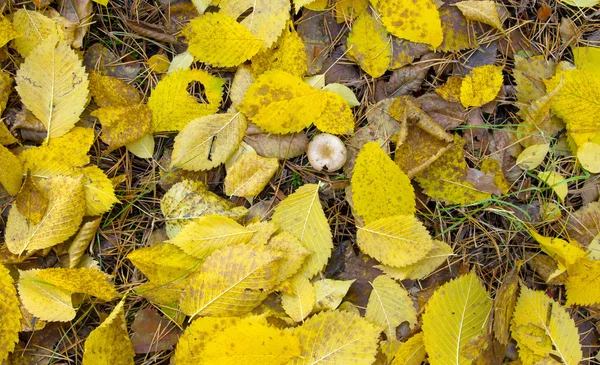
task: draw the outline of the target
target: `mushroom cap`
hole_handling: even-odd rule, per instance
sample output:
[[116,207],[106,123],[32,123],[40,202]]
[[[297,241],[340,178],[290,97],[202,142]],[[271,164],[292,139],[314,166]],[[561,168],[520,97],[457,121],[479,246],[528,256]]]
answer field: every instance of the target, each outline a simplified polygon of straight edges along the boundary
[[345,165],[347,153],[346,148],[341,139],[336,136],[327,133],[323,133],[314,137],[307,147],[307,157],[312,167],[319,171],[326,169],[329,171],[334,171],[339,169]]

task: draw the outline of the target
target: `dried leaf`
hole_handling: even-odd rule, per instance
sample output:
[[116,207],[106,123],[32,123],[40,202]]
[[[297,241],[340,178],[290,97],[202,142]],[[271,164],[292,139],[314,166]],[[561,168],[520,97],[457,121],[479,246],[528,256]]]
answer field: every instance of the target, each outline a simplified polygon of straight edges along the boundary
[[152,113],[149,107],[143,103],[136,105],[112,106],[100,108],[91,113],[92,116],[97,117],[102,125],[102,131],[101,138],[103,142],[108,144],[107,153],[133,142],[137,141],[150,132],[152,124]]
[[83,257],[91,242],[95,236],[102,220],[102,217],[97,217],[93,218],[85,218],[84,221],[76,235],[73,239],[68,248],[68,267],[73,268],[77,267]]
[[300,133],[276,135],[265,133],[252,134],[248,132],[251,127],[250,125],[243,140],[245,142],[255,149],[256,153],[261,156],[268,158],[276,158],[282,160],[289,159],[296,157],[305,153],[308,143],[308,139],[304,133]]
[[138,90],[133,86],[118,78],[109,76],[103,76],[96,72],[91,72],[89,75],[89,85],[90,93],[97,105],[101,107],[111,107],[137,104],[141,104],[142,98]]
[[39,224],[42,219],[46,214],[48,206],[49,200],[47,196],[37,185],[30,175],[28,174],[15,200],[15,205],[21,215],[33,225]]
[[281,232],[268,241],[267,247],[283,254],[283,258],[279,261],[279,266],[277,282],[281,283],[290,278],[300,270],[303,266],[307,257],[311,256],[312,252],[303,246],[299,239],[287,232]]
[[182,332],[176,325],[167,319],[160,316],[156,310],[150,307],[139,310],[136,315],[131,327],[132,332],[131,341],[135,354],[146,354],[152,352],[157,352],[167,350],[172,350],[174,346],[177,342]]
[[520,265],[516,265],[504,279],[496,294],[493,307],[494,312],[493,327],[494,337],[502,344],[507,345],[510,340],[510,325],[514,310],[517,298],[517,291],[519,287],[519,280],[518,276]]

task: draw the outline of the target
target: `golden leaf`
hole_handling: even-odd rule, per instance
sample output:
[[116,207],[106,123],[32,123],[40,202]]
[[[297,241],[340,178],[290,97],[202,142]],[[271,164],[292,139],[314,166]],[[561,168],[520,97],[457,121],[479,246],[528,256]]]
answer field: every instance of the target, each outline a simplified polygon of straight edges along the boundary
[[579,146],[578,146],[576,154],[578,160],[582,167],[592,173],[600,173],[600,144],[593,142],[585,142]]
[[68,268],[75,268],[81,261],[92,240],[96,234],[102,220],[101,216],[93,218],[85,218],[78,232],[74,237],[67,250],[69,259],[68,264]]
[[[0,144],[6,146],[6,145],[10,145],[18,142],[18,141],[12,134],[8,129],[8,128],[4,122],[0,123]],[[2,73],[0,73],[0,78],[2,78]],[[0,83],[2,82],[1,80]],[[1,108],[0,111],[1,113]]]
[[516,164],[523,169],[526,170],[534,169],[541,164],[544,160],[546,156],[549,151],[549,143],[543,144],[535,144],[528,147],[520,153],[517,159]]
[[442,43],[443,39],[442,26],[439,12],[433,0],[389,0],[387,1],[378,1],[374,5],[381,16],[382,22],[388,31],[395,36],[415,42],[424,43],[436,48]]
[[49,201],[46,213],[39,223],[34,225],[14,207],[10,209],[6,230],[6,243],[11,253],[21,254],[26,251],[30,252],[40,249],[51,247],[63,242],[77,231],[85,213],[85,207],[83,187],[81,180],[63,176],[55,176],[39,183],[40,190],[48,197]]
[[319,311],[322,310],[336,310],[349,290],[351,285],[356,281],[354,280],[341,280],[323,279],[312,283],[315,289],[316,303],[314,309]]
[[249,312],[257,306],[266,298],[277,282],[277,275],[281,254],[272,250],[244,245],[235,245],[226,247],[214,253],[206,259],[199,271],[193,274],[187,287],[182,294],[180,305],[181,311],[191,317],[198,316],[231,316],[244,314]]
[[170,62],[168,57],[166,55],[162,54],[155,54],[148,59],[147,63],[150,70],[156,73],[163,73],[167,72],[170,66]]
[[252,34],[263,43],[264,48],[270,48],[274,42],[278,39],[284,28],[289,17],[291,8],[289,0],[220,0],[219,5],[220,13],[226,14],[235,19],[239,18],[242,14],[246,15],[245,19],[240,23]]
[[280,134],[297,132],[308,126],[322,114],[327,101],[322,97],[322,93],[308,85],[300,78],[280,70],[272,70],[259,76],[247,91],[242,103],[237,106],[250,120],[266,132]]
[[493,319],[493,332],[496,339],[502,344],[508,345],[510,338],[510,325],[514,310],[517,298],[517,291],[519,287],[519,278],[518,276],[520,265],[518,263],[504,279],[496,294],[493,307],[494,312]]
[[313,253],[303,246],[299,239],[287,232],[281,232],[269,240],[267,247],[284,255],[279,262],[279,266],[277,284],[281,283],[296,274],[304,264],[305,259]]
[[599,72],[598,67],[600,64],[600,47],[571,47],[573,54],[574,64],[577,69],[585,71],[594,72]]
[[28,149],[22,152],[18,157],[22,164],[24,171],[30,171],[31,176],[47,178],[59,175],[67,174],[72,171],[74,167],[80,167],[89,163],[89,157],[87,154],[94,140],[94,130],[90,128],[75,127],[64,136],[52,139],[49,144]]
[[448,260],[448,257],[453,255],[452,247],[441,241],[432,239],[433,247],[425,256],[425,257],[416,262],[416,263],[401,267],[396,267],[385,265],[374,266],[396,280],[404,280],[408,279],[417,280],[425,278],[442,264]]
[[39,279],[58,288],[66,290],[73,293],[82,293],[97,297],[103,300],[108,301],[115,299],[118,295],[114,287],[108,280],[108,275],[96,269],[90,268],[50,268],[39,270],[36,274]]
[[81,61],[70,47],[64,43],[57,43],[52,39],[47,39],[32,51],[22,64],[17,72],[16,81],[16,88],[24,105],[41,121],[48,131],[47,139],[59,137],[69,132],[79,120],[80,115],[83,111],[88,101],[88,79]]
[[24,306],[31,314],[40,319],[48,321],[57,321],[66,322],[71,320],[76,316],[76,311],[73,307],[71,299],[72,292],[54,286],[44,281],[36,275],[41,270],[36,269],[25,271],[19,271],[18,291],[20,299]]
[[151,131],[152,123],[152,113],[149,107],[144,104],[138,104],[136,105],[124,105],[104,107],[98,109],[91,113],[92,116],[97,117],[102,125],[101,140],[108,145],[107,153],[140,139]]
[[[165,76],[156,86],[152,91],[148,101],[148,105],[152,111],[153,123],[153,132],[170,131],[180,131],[192,120],[205,116],[213,114],[218,110],[221,102],[222,96],[223,79],[213,76],[202,70],[180,70]],[[188,85],[194,82],[202,84],[206,98],[203,103],[199,103],[194,96],[187,91]]]
[[64,39],[64,34],[61,25],[57,22],[43,15],[41,12],[19,9],[14,13],[13,20],[13,27],[19,35],[13,41],[14,48],[20,53],[23,58],[28,57],[37,46],[46,41],[55,42]]
[[172,239],[167,242],[177,246],[189,255],[202,259],[206,258],[216,251],[228,246],[248,243],[254,234],[254,231],[249,230],[227,217],[216,215],[209,215],[197,218],[187,225]]
[[582,354],[578,331],[574,321],[562,306],[548,297],[544,291],[535,291],[521,285],[521,292],[516,305],[511,328],[512,336],[516,341],[519,348],[519,355],[524,364],[534,364],[551,354],[557,357],[566,365],[577,365],[582,359]]
[[538,172],[537,177],[543,182],[550,187],[559,198],[562,203],[564,200],[568,194],[568,187],[567,183],[562,175],[556,172],[552,171],[545,171],[543,172]]
[[171,159],[171,168],[178,167],[191,171],[208,170],[226,162],[229,157],[235,152],[239,144],[243,140],[246,127],[246,121],[243,115],[239,112],[234,114],[230,113],[218,114],[207,116],[193,120],[186,125],[176,137],[173,151]]
[[325,215],[319,199],[319,186],[316,184],[306,184],[299,188],[280,203],[275,209],[272,219],[280,228],[281,230],[289,233],[300,241],[301,243],[311,254],[307,259],[302,270],[302,275],[310,278],[321,271],[325,266],[331,254],[333,247],[332,235]]
[[463,14],[467,19],[487,24],[503,32],[504,30],[497,6],[496,2],[487,0],[479,1],[468,0],[464,1],[460,1],[454,4]]
[[368,0],[336,0],[334,8],[334,17],[337,23],[349,22],[364,13],[368,6]]
[[[256,37],[249,31],[237,22],[230,16],[218,13],[206,13],[194,19],[183,29],[182,34],[186,37],[188,44],[188,51],[198,60],[212,65],[218,67],[227,67],[236,66],[253,57],[261,48],[261,40]],[[252,16],[246,19],[252,19]]]
[[571,242],[558,238],[548,237],[540,235],[534,230],[531,227],[529,231],[532,236],[539,243],[542,250],[556,261],[558,268],[550,277],[549,280],[559,275],[580,259],[586,256],[586,252],[580,246],[576,241]]
[[133,86],[116,77],[104,76],[92,71],[89,75],[89,85],[90,93],[97,105],[102,108],[105,107],[121,106],[126,105],[139,104],[142,102],[142,98],[138,90]]
[[[305,75],[308,69],[308,63],[304,44],[298,33],[293,29],[293,24],[288,23],[278,40],[271,48],[264,50],[255,55],[251,60],[252,69],[255,75],[259,75],[267,71],[277,69],[285,71],[295,76],[301,77]],[[235,106],[234,98],[231,98]],[[236,75],[239,73],[236,70]]]
[[502,66],[485,65],[483,66],[475,67],[463,80],[461,87],[460,96],[461,103],[464,107],[481,106],[493,100],[498,94],[503,84]]
[[22,317],[16,291],[14,285],[13,280],[8,269],[0,263],[0,299],[0,314],[2,325],[0,328],[0,361],[4,362],[7,358],[9,353],[13,351],[17,342],[19,342],[18,334],[21,329],[21,321]]
[[112,208],[113,204],[121,202],[116,198],[112,182],[98,166],[91,165],[86,167],[74,170],[69,176],[76,178],[80,178],[81,177],[83,185],[86,210],[85,215],[88,216],[96,216],[108,212]]
[[445,284],[437,289],[427,303],[423,317],[423,330],[425,347],[429,357],[429,361],[432,365],[445,364],[465,365],[473,363],[473,358],[466,357],[469,344],[484,335],[486,330],[485,323],[491,310],[492,304],[484,287],[473,272]]
[[245,95],[248,89],[252,84],[255,80],[255,76],[250,66],[244,65],[240,65],[236,70],[231,86],[229,90],[229,97],[232,103],[232,107],[235,108],[242,102]]
[[240,156],[228,170],[227,175],[224,181],[224,193],[230,196],[251,197],[258,195],[265,187],[278,169],[279,165],[277,158],[265,158],[255,154],[245,153]]
[[368,302],[364,318],[383,329],[388,339],[395,339],[396,335],[396,327],[406,321],[410,327],[414,327],[417,322],[417,312],[409,293],[399,284],[396,281],[385,275],[380,275],[371,283],[372,289]]
[[290,288],[284,291],[281,297],[281,304],[287,315],[296,322],[302,322],[312,311],[316,303],[316,296],[315,289],[306,277],[298,275],[290,280]]
[[357,314],[345,311],[323,311],[306,320],[302,326],[295,328],[294,333],[298,336],[301,346],[301,355],[293,359],[289,365],[310,365],[325,362],[332,364],[371,365],[375,360],[379,333],[379,329]]
[[397,215],[412,215],[416,212],[414,191],[409,179],[381,148],[377,142],[369,142],[364,145],[358,155],[351,180],[352,198],[356,214],[363,218],[366,224],[382,218]]
[[139,294],[151,301],[164,305],[174,306],[178,301],[184,288],[189,280],[189,276],[199,268],[201,261],[193,257],[186,254],[176,246],[166,243],[160,243],[152,246],[135,250],[129,253],[127,257],[150,281],[139,286],[134,290]]
[[279,229],[277,225],[272,221],[262,221],[260,222],[254,222],[247,224],[246,228],[251,231],[255,231],[254,235],[248,243],[248,245],[259,245],[266,244],[269,240]]
[[123,298],[115,307],[108,317],[96,328],[89,334],[84,344],[83,365],[133,365],[135,355],[127,329],[127,323],[124,312],[124,307],[125,301]]
[[357,243],[362,252],[389,266],[401,267],[413,264],[424,258],[427,254],[434,246],[433,242],[427,230],[417,218],[413,215],[397,215],[379,219],[371,222],[362,227],[357,227]]
[[230,217],[236,220],[243,218],[247,213],[247,209],[243,207],[237,207],[232,203],[224,199],[209,191],[207,186],[201,182],[185,180],[172,186],[163,197],[161,204],[161,210],[166,220],[166,228],[168,237],[173,238],[186,225],[196,218],[211,214],[216,214]]
[[394,359],[391,363],[391,365],[420,365],[424,360],[427,354],[425,348],[423,340],[423,333],[421,332],[415,335],[399,346],[397,351],[396,351]]
[[337,94],[324,89],[321,92],[320,97],[325,103],[325,107],[319,117],[314,121],[314,125],[322,132],[333,134],[351,134],[354,128],[354,120],[352,112],[348,104],[344,98]]
[[348,55],[355,59],[362,69],[374,78],[382,76],[390,66],[392,54],[392,51],[390,39],[384,27],[373,17],[369,14],[365,12],[355,21],[348,36],[347,43],[349,48]]
[[236,365],[242,363],[246,365],[282,365],[300,354],[300,344],[298,339],[293,333],[270,326],[264,316],[250,316],[242,318],[233,317],[225,318],[198,318],[189,326],[179,340],[173,358],[174,365],[196,364],[215,365]]
[[18,157],[14,155],[11,151],[2,145],[0,145],[0,183],[9,194],[13,196],[17,195],[21,187],[23,171],[23,167]]
[[6,44],[10,41],[22,35],[17,31],[13,25],[10,20],[2,16],[0,19],[0,48]]
[[25,219],[27,219],[33,225],[38,225],[45,215],[48,207],[49,200],[46,194],[38,187],[29,174],[28,174],[18,195],[15,200],[15,206]]
[[600,260],[591,260],[588,256],[578,260],[567,268],[568,276],[566,285],[567,297],[567,305],[582,305],[586,306],[600,303],[600,280],[597,279],[600,277]]

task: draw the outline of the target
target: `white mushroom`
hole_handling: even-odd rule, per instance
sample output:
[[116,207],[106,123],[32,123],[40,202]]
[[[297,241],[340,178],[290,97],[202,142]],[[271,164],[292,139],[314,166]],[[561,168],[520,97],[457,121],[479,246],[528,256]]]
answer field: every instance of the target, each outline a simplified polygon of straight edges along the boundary
[[307,157],[312,167],[319,171],[326,169],[329,171],[334,171],[340,169],[345,164],[347,152],[344,144],[341,139],[336,136],[326,133],[322,133],[312,139],[307,148]]

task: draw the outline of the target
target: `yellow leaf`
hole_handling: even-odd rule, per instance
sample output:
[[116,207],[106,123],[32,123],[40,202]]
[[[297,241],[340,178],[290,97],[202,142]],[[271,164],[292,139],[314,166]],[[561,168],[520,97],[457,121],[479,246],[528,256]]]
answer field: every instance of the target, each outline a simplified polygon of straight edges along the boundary
[[41,12],[19,9],[14,13],[13,20],[13,26],[19,36],[14,39],[13,44],[14,48],[20,53],[22,57],[28,57],[33,50],[44,41],[49,40],[55,42],[64,39],[64,34],[61,25],[57,22],[43,15]]
[[465,1],[461,1],[454,4],[463,14],[467,19],[487,24],[503,32],[504,30],[498,11],[496,2],[486,0],[480,1],[469,0]]
[[354,128],[354,120],[352,112],[346,100],[334,92],[327,91],[325,89],[321,92],[320,97],[325,103],[325,107],[319,117],[314,121],[314,125],[322,132],[333,134],[351,134]]
[[96,234],[102,220],[102,216],[84,219],[80,229],[74,237],[67,250],[69,258],[68,263],[68,268],[75,268],[81,262],[84,257],[85,253]]
[[358,155],[351,180],[352,198],[356,214],[364,219],[367,224],[382,218],[397,215],[412,215],[416,212],[414,191],[409,179],[381,148],[377,142],[369,142],[364,145]]
[[452,102],[456,102],[460,100],[460,90],[462,83],[463,78],[458,76],[450,76],[447,80],[445,84],[441,86],[436,88],[434,91],[441,96],[446,100]]
[[22,152],[18,157],[22,164],[24,171],[30,171],[32,176],[46,178],[69,173],[75,167],[80,167],[89,163],[89,157],[87,154],[94,140],[94,130],[90,128],[75,127],[68,133],[64,136],[52,139],[49,144],[28,149]]
[[289,365],[311,365],[323,362],[334,364],[371,365],[375,360],[379,333],[379,329],[357,314],[345,311],[323,311],[306,320],[302,326],[295,328],[293,332],[298,336],[301,346],[301,355],[293,359]]
[[124,312],[124,307],[125,301],[123,298],[115,307],[108,317],[96,328],[88,335],[84,345],[83,365],[133,365],[135,355],[127,329],[127,323]]
[[415,42],[424,43],[436,48],[443,42],[443,36],[440,15],[435,3],[433,0],[389,0],[387,1],[379,1],[374,5],[381,16],[382,22],[388,31],[395,36]]
[[585,306],[590,305],[594,305],[600,303],[600,272],[600,260],[592,260],[587,257],[583,257],[567,268],[568,276],[566,285],[567,295],[567,305],[581,305]]
[[273,70],[260,75],[247,91],[242,103],[237,106],[249,119],[263,130],[270,133],[281,134],[299,131],[308,126],[322,114],[327,101],[322,97],[322,93],[307,84],[300,78],[280,70]]
[[243,207],[237,207],[232,203],[224,199],[209,191],[207,186],[201,182],[185,180],[172,186],[163,197],[161,204],[161,210],[166,220],[166,228],[168,237],[172,238],[186,225],[196,218],[210,214],[216,214],[230,217],[236,220],[244,217],[247,213],[247,209]]
[[153,157],[155,142],[152,133],[146,133],[138,139],[134,141],[129,142],[125,145],[130,152],[134,155],[140,158],[148,159]]
[[449,149],[440,157],[423,171],[419,175],[415,176],[415,180],[421,185],[427,195],[435,199],[447,201],[454,204],[467,204],[490,198],[490,193],[478,191],[474,185],[467,180],[469,170],[464,156],[463,145],[467,142],[456,134],[454,137],[454,145]]
[[39,182],[39,187],[48,197],[49,201],[46,213],[39,223],[34,225],[21,214],[16,207],[11,208],[6,228],[6,245],[12,253],[20,254],[50,247],[63,242],[77,231],[85,213],[85,207],[83,187],[81,180],[63,176],[56,176]]
[[519,287],[519,278],[518,276],[520,265],[518,263],[504,279],[496,294],[496,298],[494,301],[493,312],[493,330],[495,338],[497,339],[499,343],[507,345],[510,340],[510,324],[513,315],[517,297],[517,291]]
[[149,58],[147,63],[150,70],[156,73],[163,73],[167,72],[170,66],[170,62],[168,57],[166,55],[162,54],[155,54]]
[[224,181],[224,193],[230,196],[251,197],[258,195],[268,183],[279,167],[278,158],[265,158],[255,154],[245,153],[238,158],[227,172],[227,175]]
[[546,89],[542,80],[553,76],[555,72],[556,66],[555,62],[546,60],[543,55],[525,58],[515,54],[515,66],[513,70],[513,78],[515,79],[517,94],[518,106],[521,104],[527,104],[540,98],[546,94]]
[[582,167],[592,173],[600,173],[600,144],[593,142],[585,142],[577,148],[577,153],[576,153],[578,161],[580,162]]
[[11,151],[2,145],[0,145],[0,183],[9,194],[13,196],[17,195],[21,186],[23,171],[22,165],[18,157],[14,155]]
[[182,294],[180,305],[181,311],[191,317],[198,316],[233,316],[248,313],[262,302],[277,283],[279,263],[282,255],[272,250],[244,245],[232,245],[217,251],[207,258],[198,272],[193,274],[189,284]]
[[252,238],[248,243],[248,245],[261,245],[267,243],[272,236],[279,230],[278,226],[272,221],[263,221],[261,222],[254,222],[247,224],[246,228],[250,230],[255,232]]
[[261,41],[265,48],[270,48],[278,38],[282,32],[290,16],[291,7],[289,0],[220,0],[219,5],[220,13],[226,14],[235,19],[239,18],[243,13],[246,17],[240,22],[248,31]]
[[[322,87],[323,90],[331,91],[331,92],[336,94],[344,99],[349,106],[353,107],[361,105],[353,91],[347,86],[337,83],[330,83]],[[324,83],[324,78],[323,81]]]
[[365,318],[377,326],[384,331],[388,339],[394,339],[396,335],[396,327],[406,321],[410,327],[414,327],[417,322],[417,312],[412,300],[406,290],[394,280],[385,275],[380,275],[371,283],[372,289],[366,309]]
[[47,196],[37,185],[30,175],[27,175],[24,183],[15,200],[15,205],[18,210],[31,224],[36,225],[40,222],[45,215],[47,210],[49,201]]
[[275,209],[272,219],[280,228],[281,230],[289,233],[298,239],[305,248],[312,253],[305,262],[302,275],[310,278],[321,271],[325,266],[331,254],[333,247],[332,235],[325,215],[319,199],[319,186],[316,184],[307,184],[299,188],[280,203]]
[[7,359],[9,353],[13,351],[16,343],[20,341],[18,335],[21,328],[21,321],[22,317],[19,303],[13,281],[9,271],[0,263],[0,299],[0,316],[2,324],[0,327],[0,361],[3,362]]
[[580,8],[586,8],[593,7],[599,4],[599,0],[561,0],[561,2],[563,2],[569,5]]
[[517,159],[516,164],[520,167],[525,170],[529,170],[534,169],[541,164],[544,160],[546,156],[549,151],[549,144],[535,144],[528,147],[520,153]]
[[288,316],[296,322],[302,322],[312,311],[316,303],[316,296],[315,289],[306,277],[298,275],[290,280],[290,288],[284,291],[282,297],[281,295],[282,306]]
[[[180,131],[192,120],[205,116],[213,114],[218,111],[222,97],[222,88],[224,83],[223,79],[213,76],[202,70],[186,70],[177,71],[165,76],[156,86],[152,91],[148,101],[148,105],[152,111],[153,125],[154,132],[169,131]],[[187,91],[188,86],[192,83],[198,83],[202,84],[206,98],[203,103],[199,103],[194,96]]]
[[575,65],[577,69],[589,72],[599,72],[598,68],[600,65],[600,47],[572,47],[573,56]]
[[293,333],[276,328],[268,324],[267,320],[261,316],[251,316],[242,318],[233,317],[225,318],[200,318],[194,321],[186,330],[179,340],[173,358],[174,365],[198,364],[211,365],[238,365],[242,363],[246,365],[283,365],[300,354],[300,344],[298,339]]
[[[0,123],[0,144],[4,146],[13,144],[18,142],[18,141],[12,134],[8,129],[8,128],[4,122]],[[2,111],[0,108],[0,112]],[[2,75],[1,72],[0,75]]]
[[481,106],[493,100],[498,94],[503,84],[502,66],[485,65],[483,66],[475,67],[463,80],[461,87],[460,96],[461,103],[464,107]]
[[294,3],[298,12],[299,8],[298,4],[303,3],[306,3],[302,6],[310,10],[319,11],[326,10],[328,5],[328,0],[294,0]]
[[254,232],[247,229],[230,218],[217,215],[207,215],[196,219],[186,226],[172,239],[167,242],[178,247],[186,253],[197,258],[202,259],[206,258],[216,251],[228,246],[248,243],[254,234]]
[[279,266],[277,283],[281,283],[291,277],[298,272],[303,265],[305,260],[312,252],[305,248],[297,238],[288,232],[281,232],[269,240],[267,247],[283,254],[283,258],[279,262]]
[[57,43],[52,39],[47,39],[32,51],[17,71],[16,82],[16,88],[24,105],[41,121],[48,131],[48,139],[62,136],[71,130],[78,121],[88,101],[88,79],[81,61],[72,49],[66,43]]
[[170,74],[178,70],[185,69],[189,69],[192,64],[193,64],[194,60],[193,56],[188,52],[186,51],[177,55],[172,59],[168,69],[167,73]]
[[89,85],[90,93],[97,105],[101,108],[136,104],[140,104],[142,102],[142,98],[138,90],[133,86],[116,77],[104,76],[92,71],[89,75]]
[[201,261],[193,257],[186,254],[174,245],[165,243],[160,243],[152,246],[135,250],[126,256],[150,281],[139,286],[134,291],[149,300],[160,304],[173,306],[179,299],[184,288],[188,281],[189,275],[198,269]]
[[561,360],[564,365],[577,365],[582,359],[582,354],[578,331],[574,321],[562,306],[548,297],[544,291],[535,291],[521,285],[521,292],[516,305],[511,330],[513,337],[516,341],[519,348],[519,355],[524,364],[533,364],[552,354]]
[[132,105],[123,105],[103,107],[98,109],[91,113],[92,116],[97,117],[102,125],[101,140],[108,145],[107,153],[140,139],[145,135],[150,132],[152,124],[152,113],[149,107],[144,104],[136,104]]
[[576,241],[571,242],[558,238],[542,236],[532,229],[528,230],[533,238],[539,243],[542,250],[544,252],[554,259],[558,265],[558,269],[551,277],[551,278],[560,274],[566,270],[578,260],[586,256],[586,252],[579,245]]
[[492,302],[489,298],[488,294],[475,273],[470,273],[441,286],[434,293],[427,303],[423,317],[423,330],[425,347],[429,357],[429,361],[431,365],[444,364],[472,364],[473,358],[466,358],[466,351],[472,341],[476,341],[481,336],[485,335],[486,328],[485,324],[492,306]]
[[[237,22],[230,16],[218,13],[206,13],[194,19],[183,29],[182,33],[186,38],[188,43],[188,47],[187,51],[193,55],[195,59],[212,65],[216,67],[229,67],[236,66],[252,58],[261,48],[261,40],[256,37],[249,31]],[[246,18],[252,20],[252,17]]]
[[113,184],[101,169],[95,165],[91,165],[83,168],[74,170],[69,176],[76,178],[82,178],[86,209],[85,216],[95,216],[103,214],[109,211],[114,204],[119,202],[115,195]]
[[207,116],[193,120],[186,125],[176,137],[173,151],[171,159],[171,168],[178,167],[190,171],[208,170],[226,162],[229,157],[235,152],[243,138],[246,130],[246,121],[243,115],[239,112],[234,114],[230,113],[218,114]]
[[396,215],[370,222],[363,227],[357,227],[357,243],[362,252],[389,266],[402,267],[413,264],[424,258],[434,245],[429,233],[419,220],[413,215]]
[[355,280],[342,280],[322,279],[313,283],[315,290],[316,299],[315,310],[336,310],[340,304]]
[[334,8],[334,17],[337,23],[350,22],[358,16],[365,12],[369,4],[367,0],[336,0]]
[[391,365],[420,365],[424,360],[426,356],[426,352],[423,340],[423,333],[421,332],[415,335],[399,346]]
[[82,293],[97,297],[103,300],[108,301],[115,299],[118,295],[113,285],[108,280],[108,275],[96,269],[90,268],[51,268],[40,270],[36,272],[37,278],[58,288],[74,293]]
[[348,54],[355,59],[362,69],[374,78],[382,76],[390,66],[392,54],[391,43],[390,39],[384,27],[373,17],[369,14],[365,12],[355,21],[349,34],[347,39],[348,49]]
[[19,271],[18,291],[20,299],[24,306],[31,314],[40,319],[48,321],[57,321],[66,322],[71,320],[76,316],[76,311],[73,307],[71,299],[72,292],[54,286],[45,282],[37,276],[39,269],[25,271]]
[[302,77],[307,72],[308,68],[307,58],[303,41],[293,27],[293,24],[288,23],[279,39],[271,48],[263,50],[253,57],[251,61],[252,69],[255,75],[259,75],[267,71],[277,69],[285,71],[295,76]]
[[568,186],[563,176],[556,172],[552,171],[546,171],[542,172],[538,172],[537,177],[552,189],[559,198],[562,203],[566,197],[568,193]]
[[416,263],[401,267],[396,267],[385,265],[374,266],[396,280],[404,280],[408,279],[417,280],[425,278],[441,265],[448,260],[448,257],[453,255],[452,247],[441,241],[432,239],[433,247],[425,256],[425,257],[416,262]]
[[13,25],[10,20],[2,16],[0,19],[0,48],[6,44],[10,41],[22,35],[17,31]]

